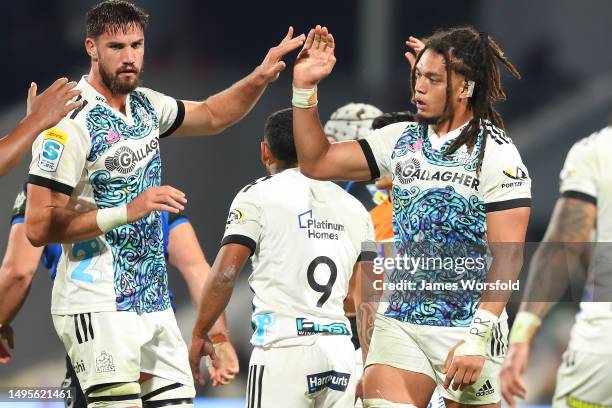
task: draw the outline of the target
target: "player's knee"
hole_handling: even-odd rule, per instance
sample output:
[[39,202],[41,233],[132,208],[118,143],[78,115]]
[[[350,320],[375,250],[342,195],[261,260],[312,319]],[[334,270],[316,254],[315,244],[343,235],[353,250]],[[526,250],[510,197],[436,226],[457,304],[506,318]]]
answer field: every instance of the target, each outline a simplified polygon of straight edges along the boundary
[[397,403],[382,399],[377,398],[373,399],[368,398],[363,400],[363,404],[364,408],[417,408],[417,406],[412,404]]
[[87,391],[87,408],[104,408],[108,407],[119,408],[123,408],[142,407],[140,396],[140,385],[136,382],[125,382],[121,383],[103,384],[91,387]]
[[195,396],[195,388],[191,385],[182,384],[177,382],[158,377],[153,377],[141,384],[141,397],[144,408],[151,407],[158,407],[160,406],[178,408],[189,408],[193,407],[193,399]]

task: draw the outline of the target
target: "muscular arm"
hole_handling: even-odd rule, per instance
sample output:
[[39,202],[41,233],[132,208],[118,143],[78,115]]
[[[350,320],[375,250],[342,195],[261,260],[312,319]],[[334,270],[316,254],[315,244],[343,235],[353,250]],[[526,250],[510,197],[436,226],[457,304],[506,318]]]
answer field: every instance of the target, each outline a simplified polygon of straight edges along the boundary
[[69,200],[69,196],[38,185],[29,184],[27,201],[26,233],[27,237],[34,246],[41,246],[51,243],[72,243],[93,238],[102,234],[97,224],[96,218],[97,210],[85,212],[78,212],[66,208]]
[[[168,251],[170,264],[179,270],[188,287],[192,303],[198,310],[201,299],[201,294],[204,282],[208,275],[209,277],[211,268],[207,261],[200,245],[195,231],[189,222],[183,222],[170,230],[169,237]],[[227,332],[227,327],[225,313],[222,313],[213,326],[210,334],[222,333]]]
[[207,100],[199,102],[191,101],[184,101],[185,109],[185,118],[182,124],[173,135],[182,136],[215,135],[238,122],[253,108],[265,90],[268,82],[255,71],[229,88],[208,98]]
[[19,123],[10,133],[0,140],[0,172],[0,176],[4,176],[21,161],[26,152],[30,150],[33,142],[40,132],[44,130],[34,119],[27,117]]
[[305,109],[293,107],[293,129],[300,168],[301,172],[308,177],[320,180],[370,180],[372,176],[363,151],[358,142],[350,141],[335,143],[329,143],[322,128],[316,107]]
[[365,363],[374,327],[374,322],[380,298],[380,293],[375,292],[373,283],[376,278],[372,272],[372,262],[358,262],[355,266],[352,279],[352,296],[356,313],[356,318],[359,340],[361,347],[363,360]]
[[[521,270],[523,263],[523,247],[531,208],[525,207],[511,209],[487,213],[487,233],[493,261],[487,276],[487,282],[516,280]],[[512,291],[484,290],[479,308],[486,310],[498,316],[503,312]]]
[[[78,212],[67,208],[70,196],[37,185],[29,184],[28,189],[26,227],[26,234],[31,243],[35,246],[40,246],[50,243],[73,243],[97,237],[103,233],[98,226],[97,217],[99,210],[93,210],[85,212]],[[183,205],[187,201],[183,192],[168,186],[156,186],[147,189],[127,205],[127,223],[138,220],[155,210],[176,213],[184,209]]]
[[[587,245],[596,220],[596,205],[580,199],[560,197],[557,201],[546,232],[542,242],[535,254],[530,264],[525,294],[525,299],[550,299],[550,302],[537,302],[525,301],[521,303],[521,310],[531,312],[542,318],[546,315],[555,303],[563,294],[567,288],[570,280],[572,271],[581,270],[586,271],[589,253]],[[568,272],[568,276],[558,276],[564,272]]]
[[237,278],[251,254],[251,250],[242,244],[230,243],[221,247],[213,265],[210,274],[206,277],[201,295],[201,299],[199,311],[196,323],[193,330],[193,335],[199,337],[204,336],[208,333],[227,305],[229,301]]
[[10,232],[7,249],[0,270],[0,322],[4,325],[9,324],[15,317],[21,308],[27,297],[32,280],[38,266],[43,249],[32,246],[26,237],[25,232],[25,226],[22,222],[12,225]]

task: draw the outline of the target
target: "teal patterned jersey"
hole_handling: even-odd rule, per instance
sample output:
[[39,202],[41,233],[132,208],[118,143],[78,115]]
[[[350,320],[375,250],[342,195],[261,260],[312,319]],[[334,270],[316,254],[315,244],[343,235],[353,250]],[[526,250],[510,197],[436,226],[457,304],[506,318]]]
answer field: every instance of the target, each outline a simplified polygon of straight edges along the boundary
[[[482,294],[479,290],[464,290],[462,281],[485,282],[487,273],[487,212],[530,206],[531,200],[529,175],[515,146],[502,130],[485,121],[481,125],[477,141],[471,150],[463,146],[451,154],[447,154],[448,149],[463,127],[454,130],[443,136],[436,135],[431,127],[423,124],[408,122],[394,124],[374,132],[360,143],[368,162],[373,178],[386,174],[393,174],[392,198],[396,256],[411,260],[412,267],[395,267],[387,273],[387,280],[393,283],[413,282],[413,286],[387,291],[380,311],[389,317],[415,324],[454,327],[469,326]],[[485,152],[481,171],[477,173],[477,162],[486,136]]]
[[[127,204],[148,188],[161,185],[160,137],[170,134],[181,125],[184,115],[184,106],[182,102],[148,89],[138,88],[127,96],[125,114],[110,107],[104,97],[93,88],[84,77],[78,84],[84,100],[83,107],[73,111],[56,126],[40,135],[34,144],[28,182],[70,196],[69,208],[79,211],[109,208]],[[133,311],[141,313],[165,310],[170,304],[164,250],[164,233],[160,212],[152,212],[141,220],[118,227],[101,236],[86,241],[63,245],[52,296],[52,314],[70,314],[100,311]]]

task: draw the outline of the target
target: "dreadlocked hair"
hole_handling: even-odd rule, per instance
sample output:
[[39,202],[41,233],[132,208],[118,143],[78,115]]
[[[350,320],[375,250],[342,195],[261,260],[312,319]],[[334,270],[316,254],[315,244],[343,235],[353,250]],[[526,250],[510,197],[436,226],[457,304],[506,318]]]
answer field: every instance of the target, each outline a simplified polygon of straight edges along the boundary
[[[465,144],[471,152],[477,142],[481,126],[484,120],[488,120],[496,127],[505,130],[502,118],[493,106],[493,102],[506,100],[506,95],[502,87],[499,62],[503,64],[515,78],[520,79],[520,73],[506,57],[497,43],[484,32],[479,32],[470,26],[446,29],[438,31],[424,41],[425,47],[417,56],[416,65],[425,51],[429,49],[443,56],[447,73],[447,92],[445,112],[449,112],[452,106],[451,72],[463,75],[466,81],[475,81],[474,92],[468,101],[468,105],[473,114],[473,118],[449,147],[445,154],[449,156]],[[488,129],[483,126],[484,133],[477,164],[477,173],[480,173],[486,145]],[[413,99],[416,94],[415,90],[416,82],[416,70],[412,69],[411,80]]]

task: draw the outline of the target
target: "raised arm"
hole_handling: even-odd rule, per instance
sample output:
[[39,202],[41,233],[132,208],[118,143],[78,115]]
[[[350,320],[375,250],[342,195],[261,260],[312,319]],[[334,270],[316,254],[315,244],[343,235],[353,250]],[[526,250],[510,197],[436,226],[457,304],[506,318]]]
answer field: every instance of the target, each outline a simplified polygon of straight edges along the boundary
[[317,87],[320,81],[330,74],[336,61],[334,54],[335,43],[332,34],[328,32],[326,27],[317,26],[309,32],[303,48],[296,61],[293,74],[293,126],[296,148],[301,172],[311,178],[322,180],[370,180],[372,175],[363,151],[358,142],[350,141],[330,144],[325,135],[318,115],[317,104]]
[[293,27],[289,27],[288,33],[278,45],[270,49],[262,62],[253,72],[230,87],[200,102],[184,101],[185,111],[185,116],[182,124],[173,135],[178,136],[188,136],[211,135],[217,134],[241,120],[255,105],[263,93],[268,84],[277,79],[286,66],[282,59],[285,55],[301,46],[306,38],[303,34],[293,39]]
[[83,104],[82,100],[70,103],[68,102],[81,92],[75,88],[77,82],[70,82],[65,78],[60,78],[41,94],[37,95],[37,83],[32,83],[28,91],[27,110],[27,115],[10,133],[0,140],[0,176],[4,175],[17,165],[24,155],[29,151],[34,140],[42,131],[55,125],[69,112]]

